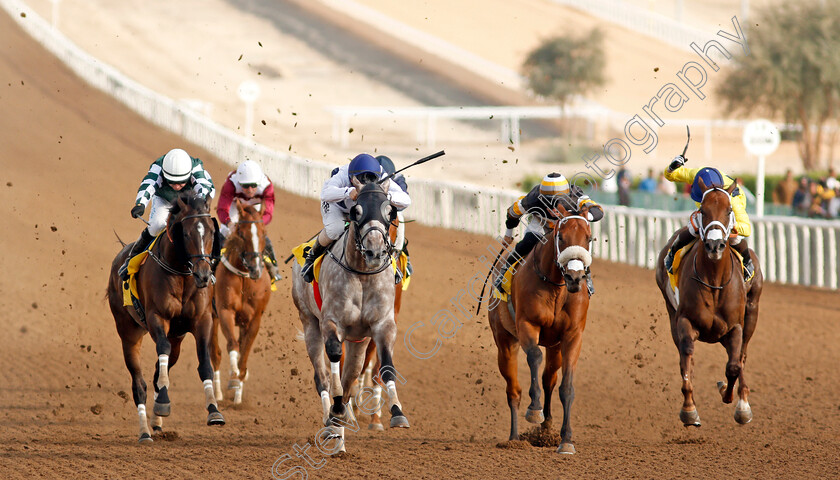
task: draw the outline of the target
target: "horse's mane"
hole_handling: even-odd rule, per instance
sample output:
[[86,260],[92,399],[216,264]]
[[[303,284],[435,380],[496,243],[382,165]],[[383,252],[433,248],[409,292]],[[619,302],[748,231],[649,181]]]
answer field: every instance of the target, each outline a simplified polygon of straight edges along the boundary
[[[179,194],[178,198],[187,208],[185,211],[199,214],[208,213],[208,203],[205,198],[194,191],[187,191]],[[175,201],[170,211],[170,218],[174,218],[182,213],[181,202]]]

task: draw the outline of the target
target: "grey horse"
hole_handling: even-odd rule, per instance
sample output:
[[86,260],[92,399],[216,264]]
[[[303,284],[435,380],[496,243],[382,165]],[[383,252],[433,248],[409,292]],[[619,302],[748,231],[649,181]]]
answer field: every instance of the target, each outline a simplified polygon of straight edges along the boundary
[[[292,297],[297,308],[304,332],[304,338],[313,367],[316,390],[321,398],[324,425],[332,429],[331,435],[339,441],[340,451],[344,451],[344,424],[357,425],[351,409],[346,405],[344,397],[361,373],[367,345],[372,338],[375,343],[382,367],[379,375],[387,393],[392,428],[409,428],[409,423],[403,412],[396,391],[396,373],[392,358],[397,332],[394,315],[394,273],[390,265],[392,249],[388,234],[389,218],[396,213],[387,196],[389,180],[382,185],[375,183],[362,184],[354,178],[353,183],[359,194],[355,205],[349,212],[349,226],[344,233],[328,250],[321,266],[318,285],[322,302],[321,309],[317,307],[312,284],[303,281],[298,263],[293,264]],[[325,350],[330,363],[329,373],[324,360]],[[343,343],[345,352],[342,372],[341,363]]]

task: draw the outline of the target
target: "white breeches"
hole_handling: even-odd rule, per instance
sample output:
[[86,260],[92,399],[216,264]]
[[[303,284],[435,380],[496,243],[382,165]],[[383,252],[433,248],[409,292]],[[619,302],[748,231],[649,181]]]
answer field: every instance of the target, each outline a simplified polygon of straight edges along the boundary
[[148,231],[152,236],[156,236],[162,232],[165,228],[166,224],[172,205],[160,196],[153,196],[150,203],[151,207],[149,217],[149,222]]
[[322,202],[321,214],[324,225],[324,230],[329,239],[334,241],[340,237],[344,230],[347,215],[340,210],[336,203]]

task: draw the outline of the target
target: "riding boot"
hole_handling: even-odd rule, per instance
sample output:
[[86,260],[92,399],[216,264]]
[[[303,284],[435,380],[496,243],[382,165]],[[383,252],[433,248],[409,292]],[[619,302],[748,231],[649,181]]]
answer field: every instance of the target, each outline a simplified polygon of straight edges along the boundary
[[753,276],[754,272],[754,266],[749,252],[749,248],[746,239],[742,238],[737,244],[729,244],[739,253],[743,260],[744,276],[745,280],[749,280]]
[[265,257],[268,257],[268,260],[263,260],[270,274],[276,283],[282,280],[282,276],[279,272],[279,270],[272,243],[266,235],[265,240],[265,247],[263,252]]
[[585,271],[585,276],[588,293],[590,297],[595,293],[594,285],[589,267],[587,267]]
[[313,265],[316,259],[326,252],[330,245],[323,246],[317,239],[307,254],[305,262],[301,270],[301,274],[303,278],[307,283],[311,283],[314,279],[314,270]]
[[119,268],[118,273],[123,281],[128,281],[128,265],[131,258],[144,251],[154,238],[148,231],[148,227],[142,231],[140,236],[137,241],[133,244],[131,249],[122,266]]
[[504,294],[501,287],[506,271],[511,267],[512,263],[522,259],[531,251],[539,240],[538,236],[531,232],[527,232],[521,241],[517,243],[512,252],[507,256],[505,258],[499,270],[499,274],[494,281],[493,287]]
[[677,236],[663,261],[666,270],[669,274],[673,274],[673,265],[674,257],[676,252],[690,243],[690,242],[694,237],[687,229]]

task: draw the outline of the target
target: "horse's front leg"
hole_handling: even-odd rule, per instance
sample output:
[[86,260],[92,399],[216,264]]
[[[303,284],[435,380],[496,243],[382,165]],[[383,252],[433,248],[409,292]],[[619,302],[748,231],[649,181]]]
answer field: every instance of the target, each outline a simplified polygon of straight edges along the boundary
[[399,375],[393,364],[393,347],[396,337],[396,327],[392,319],[390,322],[385,322],[384,326],[375,330],[373,338],[376,344],[378,356],[381,366],[380,370],[377,375],[377,379],[384,384],[385,391],[388,395],[389,411],[391,413],[390,428],[410,428],[409,421],[402,411],[402,407],[397,395],[396,380],[399,378],[403,384],[405,380]]
[[[177,338],[169,339],[171,348],[168,363],[167,371],[172,369],[178,361],[181,350],[181,340]],[[152,427],[154,432],[159,433],[163,431],[162,427],[163,423],[163,417],[158,415],[153,410],[151,420]]]
[[524,312],[517,312],[517,337],[522,347],[525,352],[530,372],[530,383],[529,394],[531,398],[531,402],[526,413],[526,420],[531,423],[542,423],[545,419],[542,408],[541,399],[541,391],[539,379],[539,368],[542,362],[543,354],[538,344],[539,338],[539,328],[527,322],[524,318]]
[[216,306],[218,307],[219,326],[226,341],[226,350],[229,355],[229,379],[227,388],[234,391],[234,397],[239,395],[241,400],[240,386],[241,387],[239,376],[240,376],[239,363],[240,356],[239,343],[237,339],[235,321],[235,311],[224,304]]
[[158,359],[155,365],[154,383],[155,395],[155,399],[153,411],[157,417],[166,417],[170,415],[171,411],[171,406],[168,394],[169,382],[168,370],[169,366],[169,360],[172,349],[168,336],[169,328],[169,320],[163,318],[155,313],[150,313],[147,318],[150,334],[155,342]]
[[330,395],[333,400],[331,415],[340,417],[344,417],[344,404],[343,399],[344,393],[340,377],[341,373],[342,341],[339,337],[334,319],[325,315],[323,320],[320,323],[321,334],[324,346],[330,365]]
[[684,316],[680,316],[676,322],[674,333],[674,340],[679,351],[680,357],[680,367],[682,379],[682,392],[684,396],[684,402],[679,417],[685,426],[695,426],[699,427],[701,425],[700,418],[695,405],[693,397],[693,387],[692,383],[693,373],[693,358],[695,342],[698,337],[698,333],[693,327],[688,319]]
[[206,408],[208,412],[207,425],[225,425],[224,417],[218,409],[213,383],[214,374],[210,357],[210,340],[212,336],[212,319],[208,308],[205,315],[198,319],[194,328],[193,333],[196,343],[196,351],[198,359],[198,372],[203,384]]
[[239,360],[239,379],[240,383],[239,388],[234,397],[233,403],[238,406],[242,401],[242,396],[244,392],[244,384],[248,377],[248,373],[247,364],[252,347],[258,333],[260,327],[262,311],[258,311],[251,319],[246,326],[240,329],[239,350],[241,353]]
[[740,379],[739,390],[739,400],[736,406],[735,415],[735,419],[738,423],[745,424],[752,420],[752,415],[751,409],[745,398],[748,390],[743,379],[743,363],[745,359],[745,354],[743,342],[743,330],[741,326],[737,325],[720,341],[727,351],[728,357],[725,373],[727,382],[718,382],[718,388],[724,403],[732,403],[734,395],[734,386],[736,381]]
[[[579,357],[582,343],[582,331],[577,331],[568,335],[563,341],[561,345],[562,357],[562,370],[563,374],[559,390],[559,396],[564,410],[563,421],[561,429],[561,442],[556,452],[563,454],[575,454],[575,448],[572,442],[571,413],[571,408],[575,395],[573,380],[577,362]],[[548,405],[548,398],[549,392],[547,396],[546,404]]]

